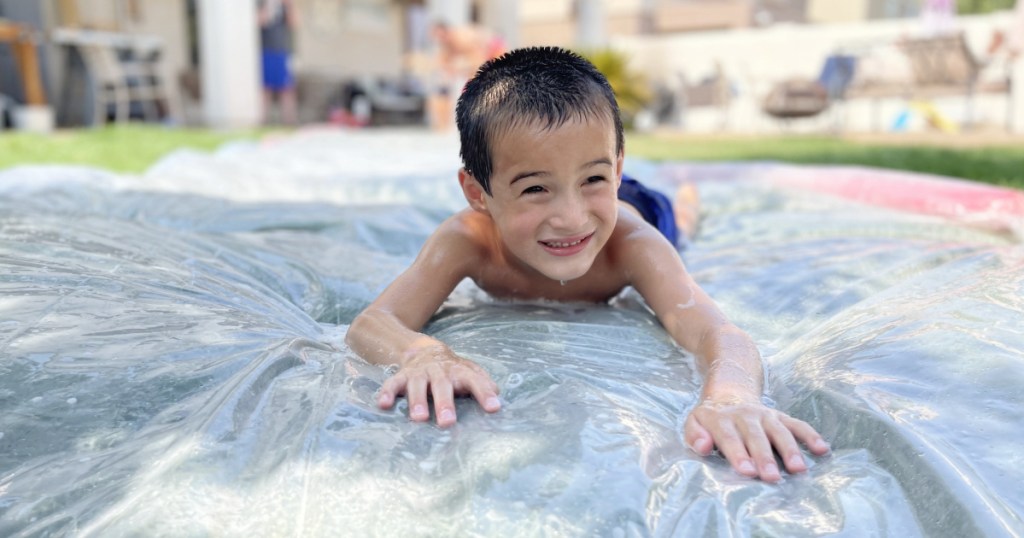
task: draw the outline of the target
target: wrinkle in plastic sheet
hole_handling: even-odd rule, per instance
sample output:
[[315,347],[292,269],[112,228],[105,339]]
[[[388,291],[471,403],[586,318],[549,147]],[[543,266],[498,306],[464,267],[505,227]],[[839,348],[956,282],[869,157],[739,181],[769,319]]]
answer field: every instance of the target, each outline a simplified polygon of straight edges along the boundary
[[[0,172],[0,535],[334,536],[342,528],[376,535],[851,536],[984,536],[1022,534],[1022,420],[1024,253],[1019,241],[952,219],[893,211],[762,180],[786,171],[758,166],[704,169],[731,180],[700,183],[705,206],[700,238],[683,253],[690,270],[733,319],[755,336],[770,367],[769,396],[780,408],[815,425],[833,444],[832,456],[809,459],[810,471],[773,485],[741,478],[720,457],[699,458],[685,446],[680,429],[701,385],[692,357],[675,347],[637,296],[629,291],[606,306],[492,301],[470,284],[463,283],[425,329],[486,368],[502,388],[503,410],[489,416],[468,399],[458,400],[459,424],[446,430],[407,421],[404,400],[392,411],[377,410],[374,395],[387,373],[356,358],[343,344],[348,321],[409,263],[432,228],[460,205],[451,140],[406,135],[315,134],[284,139],[266,147],[238,144],[213,155],[185,153],[169,157],[140,178],[82,169],[37,166]],[[659,166],[636,162],[631,165],[657,177]]]

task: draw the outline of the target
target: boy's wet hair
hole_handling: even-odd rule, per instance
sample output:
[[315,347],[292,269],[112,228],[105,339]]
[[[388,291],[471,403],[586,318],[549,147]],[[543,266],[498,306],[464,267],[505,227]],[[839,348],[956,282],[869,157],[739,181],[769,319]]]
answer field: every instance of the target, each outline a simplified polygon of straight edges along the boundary
[[556,47],[530,47],[512,51],[483,65],[465,87],[456,107],[456,120],[461,142],[460,154],[465,168],[480,184],[487,194],[491,194],[490,178],[492,171],[492,142],[500,134],[525,125],[538,124],[545,128],[556,128],[572,120],[613,119],[616,138],[616,153],[622,153],[624,146],[623,129],[618,106],[611,85],[593,64],[576,53]]

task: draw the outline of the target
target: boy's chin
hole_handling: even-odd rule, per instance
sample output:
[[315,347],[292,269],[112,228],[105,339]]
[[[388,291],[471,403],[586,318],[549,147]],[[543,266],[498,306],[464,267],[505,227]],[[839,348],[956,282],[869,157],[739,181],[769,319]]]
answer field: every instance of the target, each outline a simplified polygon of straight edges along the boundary
[[577,279],[583,276],[589,271],[591,264],[586,264],[584,268],[581,263],[580,266],[568,267],[550,267],[540,271],[543,275],[552,280],[564,283]]

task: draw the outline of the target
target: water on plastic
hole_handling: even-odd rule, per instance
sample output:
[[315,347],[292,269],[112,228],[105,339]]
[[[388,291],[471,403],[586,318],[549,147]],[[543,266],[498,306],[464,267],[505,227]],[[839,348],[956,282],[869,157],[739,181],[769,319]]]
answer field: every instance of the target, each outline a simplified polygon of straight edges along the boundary
[[[692,357],[675,346],[637,296],[628,291],[607,305],[508,303],[490,299],[468,282],[462,284],[425,329],[488,370],[502,389],[503,409],[489,416],[468,398],[457,401],[459,423],[450,429],[408,422],[405,401],[385,412],[374,404],[387,370],[363,363],[343,345],[348,322],[411,261],[432,228],[463,204],[454,173],[459,166],[454,137],[388,133],[307,133],[269,143],[236,143],[214,154],[175,153],[139,177],[69,167],[25,167],[0,172],[0,536],[334,536],[341,532],[382,535],[819,536],[978,536],[1022,533],[1024,462],[1019,449],[1024,421],[1024,249],[1014,236],[946,218],[901,212],[762,182],[765,166],[731,167],[731,181],[700,181],[703,206],[700,236],[682,252],[690,271],[733,320],[754,336],[769,367],[768,402],[816,426],[833,445],[832,455],[808,458],[810,471],[773,485],[740,477],[719,457],[701,458],[686,448],[680,429],[701,385]],[[669,168],[631,160],[631,173],[671,188]]]

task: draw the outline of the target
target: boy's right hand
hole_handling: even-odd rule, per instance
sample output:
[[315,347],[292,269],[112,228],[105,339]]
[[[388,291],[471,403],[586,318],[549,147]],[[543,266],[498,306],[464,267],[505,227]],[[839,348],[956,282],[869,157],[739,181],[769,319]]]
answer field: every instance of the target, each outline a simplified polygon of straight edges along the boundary
[[397,396],[404,394],[408,399],[410,419],[419,422],[429,420],[428,392],[433,400],[437,426],[448,427],[457,421],[453,396],[472,395],[485,411],[493,413],[499,410],[501,405],[498,396],[498,388],[484,369],[475,363],[457,356],[445,345],[418,348],[407,353],[406,359],[398,372],[383,383],[378,398],[379,407],[386,410],[392,407]]

